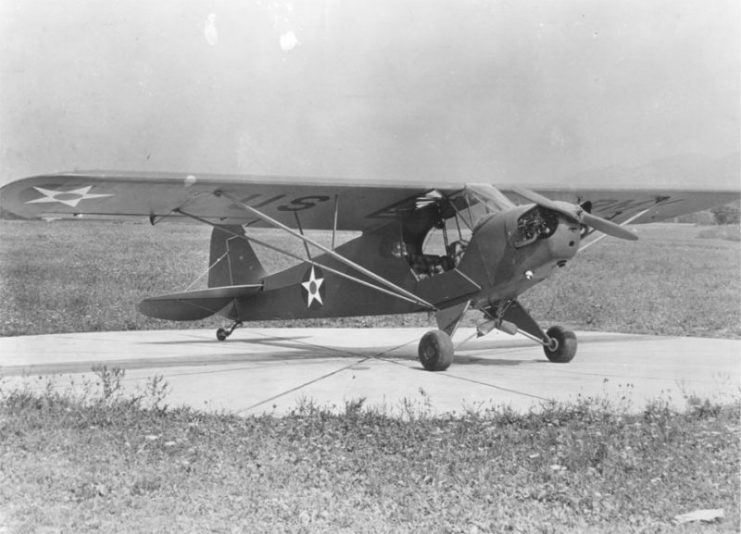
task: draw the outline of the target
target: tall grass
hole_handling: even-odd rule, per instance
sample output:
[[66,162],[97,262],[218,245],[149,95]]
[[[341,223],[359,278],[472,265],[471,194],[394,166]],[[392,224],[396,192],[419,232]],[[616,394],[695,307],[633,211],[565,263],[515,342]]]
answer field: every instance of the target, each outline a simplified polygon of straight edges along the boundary
[[130,532],[273,532],[575,532],[674,532],[673,517],[700,508],[723,508],[727,519],[715,530],[734,532],[739,528],[739,404],[723,406],[688,399],[688,409],[679,413],[660,398],[635,415],[626,415],[622,405],[602,398],[584,398],[568,404],[550,404],[524,415],[503,407],[471,411],[463,417],[433,416],[421,405],[410,402],[405,420],[387,416],[382,410],[365,408],[362,398],[350,401],[341,415],[306,400],[286,417],[238,417],[202,414],[185,409],[169,410],[161,404],[162,381],[148,392],[126,396],[120,388],[123,371],[99,367],[90,390],[81,397],[58,392],[54,387],[30,389],[0,387],[0,512],[11,531]]

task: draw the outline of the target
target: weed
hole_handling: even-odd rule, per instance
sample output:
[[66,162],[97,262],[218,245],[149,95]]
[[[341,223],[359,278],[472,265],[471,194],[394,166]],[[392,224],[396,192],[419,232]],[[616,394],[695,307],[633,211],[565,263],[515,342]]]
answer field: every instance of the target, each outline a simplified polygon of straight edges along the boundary
[[117,367],[109,368],[107,366],[98,364],[92,367],[92,371],[98,378],[98,385],[101,387],[102,393],[101,401],[105,403],[114,401],[122,395],[122,381],[125,375],[125,370]]
[[701,419],[706,419],[718,416],[723,408],[721,404],[713,402],[709,399],[704,399],[694,394],[693,394],[686,398],[687,408],[688,413],[692,416]]
[[424,420],[430,417],[433,412],[433,408],[431,403],[431,399],[424,389],[420,387],[419,390],[421,400],[406,398],[401,399],[400,404],[401,417],[405,420],[412,421]]
[[361,396],[360,398],[346,401],[344,413],[346,418],[353,419],[357,419],[362,411],[366,398]]
[[168,407],[165,401],[171,390],[170,386],[162,375],[154,375],[146,380],[143,390],[140,396],[142,405],[147,408],[162,413],[166,411]]

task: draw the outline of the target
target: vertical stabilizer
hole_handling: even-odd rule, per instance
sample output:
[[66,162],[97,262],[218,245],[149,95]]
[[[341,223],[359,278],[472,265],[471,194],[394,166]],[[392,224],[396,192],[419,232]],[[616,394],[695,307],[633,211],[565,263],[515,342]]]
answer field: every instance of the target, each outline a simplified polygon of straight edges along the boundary
[[219,287],[252,284],[258,283],[264,278],[266,274],[249,241],[241,236],[245,236],[243,227],[238,225],[228,225],[230,226],[214,227],[211,238],[209,266],[212,266],[209,272],[208,287]]

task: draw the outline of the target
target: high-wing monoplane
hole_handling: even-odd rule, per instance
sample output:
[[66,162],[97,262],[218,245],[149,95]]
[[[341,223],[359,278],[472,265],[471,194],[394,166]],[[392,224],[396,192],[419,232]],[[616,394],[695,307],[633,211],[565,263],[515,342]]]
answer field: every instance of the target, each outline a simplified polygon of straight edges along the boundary
[[[223,342],[242,323],[259,320],[319,318],[433,312],[439,327],[426,333],[419,342],[418,357],[426,370],[444,370],[453,362],[454,348],[451,337],[467,310],[477,310],[483,315],[477,329],[480,336],[494,329],[521,334],[542,345],[548,360],[561,363],[572,361],[578,345],[574,333],[558,325],[543,330],[518,301],[518,297],[562,267],[597,237],[596,232],[622,239],[638,239],[625,225],[664,220],[738,199],[738,191],[622,189],[596,188],[533,188],[468,184],[403,185],[396,183],[367,183],[255,176],[73,172],[38,176],[15,181],[0,188],[2,210],[5,218],[146,217],[154,225],[173,219],[188,219],[212,226],[208,288],[145,298],[138,309],[148,316],[177,321],[199,320],[219,313],[231,322],[230,328],[219,328],[215,336]],[[294,258],[297,264],[281,272],[267,273],[253,247],[254,243]],[[262,238],[260,228],[274,227],[303,242],[306,254],[296,254]],[[313,228],[332,232],[331,244],[322,244],[304,232]],[[360,236],[335,247],[335,238],[340,231],[360,231]],[[429,247],[433,233],[441,236],[437,251]]]

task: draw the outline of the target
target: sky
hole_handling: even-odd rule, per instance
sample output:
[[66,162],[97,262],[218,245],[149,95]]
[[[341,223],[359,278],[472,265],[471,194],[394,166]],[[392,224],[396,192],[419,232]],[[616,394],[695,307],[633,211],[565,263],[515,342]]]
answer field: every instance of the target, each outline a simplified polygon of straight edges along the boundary
[[374,180],[514,183],[524,179],[545,184],[620,175],[615,169],[660,168],[666,180],[691,178],[662,169],[705,169],[705,163],[724,158],[737,167],[741,130],[740,6],[737,0],[626,0],[619,2],[575,0],[365,0],[163,0],[147,3],[136,0],[0,0],[0,183],[40,173],[92,169],[256,174]]

